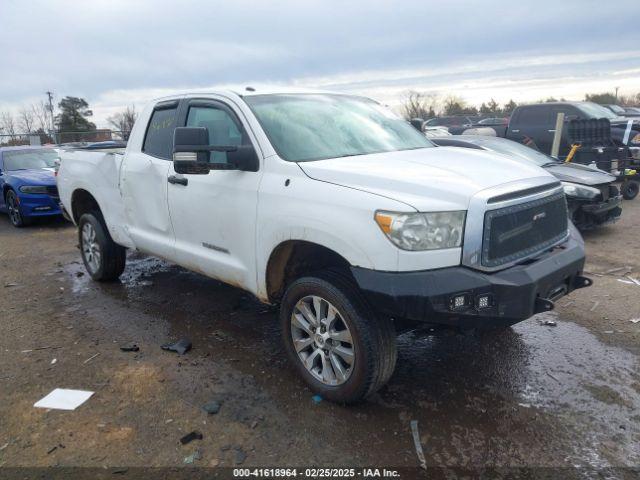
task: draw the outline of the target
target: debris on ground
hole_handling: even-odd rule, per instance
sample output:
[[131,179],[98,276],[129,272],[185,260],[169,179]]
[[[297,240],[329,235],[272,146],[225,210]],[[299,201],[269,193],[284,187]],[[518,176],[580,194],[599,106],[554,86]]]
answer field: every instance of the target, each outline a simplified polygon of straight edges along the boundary
[[173,343],[169,343],[161,345],[161,349],[169,351],[173,351],[179,354],[179,355],[183,355],[191,349],[192,345],[190,340],[183,338]]
[[418,459],[420,463],[420,467],[426,471],[426,461],[420,439],[418,428],[418,421],[413,419],[410,423],[414,445]]
[[218,413],[221,407],[221,402],[220,402],[213,400],[204,405],[203,405],[202,409],[207,413],[211,415],[216,414]]
[[194,440],[203,440],[203,434],[197,431],[192,431],[180,439],[180,444],[185,445],[189,443]]
[[547,326],[551,326],[553,327],[557,326],[557,322],[553,320],[547,319],[543,321],[542,320],[541,325]]
[[126,344],[119,347],[121,351],[126,352],[137,352],[140,350],[138,345],[134,343],[128,343],[130,344]]
[[313,402],[317,404],[319,404],[323,400],[322,396],[318,395],[314,395],[312,398]]
[[57,362],[57,358],[53,358],[50,363],[52,365],[56,364]]
[[30,349],[22,350],[21,353],[30,353],[30,352],[43,350],[50,349],[58,349],[62,347],[56,346],[44,346],[42,347],[37,347]]
[[202,454],[199,448],[195,452],[188,456],[184,458],[183,463],[186,464],[192,464],[196,461],[201,459],[202,458]]
[[84,361],[83,364],[86,364],[90,362],[94,359],[100,355],[100,353],[97,353],[95,354]]
[[630,323],[631,322],[635,324],[639,323],[640,322],[640,318],[633,318],[635,319],[630,319]]
[[630,276],[626,276],[627,279],[631,281],[635,284],[639,286],[640,286],[640,280],[637,279]]
[[74,410],[88,400],[95,392],[90,391],[63,389],[57,388],[50,392],[50,393],[34,404],[34,407],[39,408],[66,410]]
[[7,442],[1,446],[0,447],[0,451],[2,451],[8,447],[9,446],[9,442]]
[[617,279],[618,282],[626,284],[635,285],[635,283],[629,280],[619,279]]
[[3,286],[6,288],[15,287],[20,285],[16,283],[15,283],[7,283]]
[[241,447],[237,447],[235,450],[235,458],[234,460],[236,465],[240,465],[241,464],[246,460],[247,456],[247,455]]
[[599,306],[600,302],[598,301],[592,301],[593,303],[593,305],[590,310],[592,312]]
[[116,475],[123,475],[127,473],[128,473],[128,468],[126,467],[122,468],[118,468],[114,470],[111,471],[111,474]]

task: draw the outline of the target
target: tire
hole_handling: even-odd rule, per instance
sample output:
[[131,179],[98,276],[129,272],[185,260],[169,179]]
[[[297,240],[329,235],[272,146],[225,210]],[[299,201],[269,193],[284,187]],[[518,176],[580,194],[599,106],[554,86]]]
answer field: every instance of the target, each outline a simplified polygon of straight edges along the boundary
[[[357,403],[374,393],[389,380],[394,370],[397,356],[395,331],[391,320],[380,318],[368,307],[360,292],[351,280],[338,274],[325,272],[321,274],[300,278],[291,283],[284,294],[280,309],[280,320],[284,345],[290,361],[314,392],[331,401],[346,404]],[[305,323],[309,329],[301,328],[310,314],[312,318],[320,306],[320,328],[314,327],[311,321]],[[352,355],[351,365],[347,360],[349,351]],[[329,313],[331,306],[336,311],[335,315]],[[304,366],[307,361],[312,367]],[[335,320],[326,322],[333,316]],[[322,300],[316,304],[316,298]]]
[[83,262],[87,271],[94,281],[113,281],[118,279],[124,270],[126,262],[126,249],[113,241],[104,223],[102,216],[99,212],[93,212],[82,215],[79,221],[78,226],[79,243]]
[[31,219],[23,216],[20,210],[18,199],[16,193],[12,190],[7,190],[5,197],[5,203],[9,217],[10,222],[14,227],[19,228],[25,227],[31,223]]
[[632,200],[638,195],[640,188],[640,184],[635,181],[627,181],[622,187],[622,195],[625,200]]

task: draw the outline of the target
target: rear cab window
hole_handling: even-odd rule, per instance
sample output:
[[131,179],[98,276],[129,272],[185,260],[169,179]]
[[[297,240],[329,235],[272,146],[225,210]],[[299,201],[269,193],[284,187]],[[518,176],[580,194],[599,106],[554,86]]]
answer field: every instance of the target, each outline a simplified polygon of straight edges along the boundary
[[549,110],[546,106],[542,105],[540,106],[527,106],[519,108],[519,114],[514,119],[516,124],[521,125],[548,125],[550,120]]
[[168,160],[172,158],[173,136],[176,126],[177,118],[178,100],[159,102],[154,108],[146,132],[142,150],[146,154],[159,158]]

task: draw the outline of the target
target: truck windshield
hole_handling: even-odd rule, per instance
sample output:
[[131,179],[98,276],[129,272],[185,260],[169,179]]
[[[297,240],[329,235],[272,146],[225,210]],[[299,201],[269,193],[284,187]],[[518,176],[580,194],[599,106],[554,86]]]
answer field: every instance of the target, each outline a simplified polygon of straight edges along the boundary
[[40,150],[36,149],[24,149],[26,150],[9,151],[5,151],[3,155],[4,162],[4,166],[7,171],[34,169],[51,168],[55,167],[55,161],[59,158],[59,154],[54,150],[44,149]]
[[589,118],[598,119],[603,118],[614,119],[619,117],[607,108],[592,102],[583,102],[577,105],[580,110]]
[[377,153],[433,147],[432,143],[421,133],[404,120],[372,100],[344,95],[316,94],[249,95],[244,99],[254,113],[279,156],[288,161],[299,162]]

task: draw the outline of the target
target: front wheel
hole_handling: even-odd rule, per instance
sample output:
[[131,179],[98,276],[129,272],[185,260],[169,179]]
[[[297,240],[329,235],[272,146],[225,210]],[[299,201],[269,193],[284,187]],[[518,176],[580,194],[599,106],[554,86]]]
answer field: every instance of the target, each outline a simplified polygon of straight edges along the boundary
[[108,231],[102,221],[102,217],[99,213],[93,212],[82,215],[79,222],[79,241],[83,262],[87,271],[94,280],[99,281],[110,281],[118,279],[124,270],[126,261],[126,249],[113,241]]
[[9,190],[6,195],[5,200],[6,205],[10,221],[14,227],[19,228],[23,227],[29,224],[29,219],[23,216],[20,210],[19,201],[16,194],[13,190]]
[[298,279],[288,287],[282,301],[280,316],[283,338],[288,357],[300,374],[313,390],[326,399],[341,403],[355,403],[374,393],[388,381],[395,367],[396,357],[396,335],[391,320],[379,318],[366,304],[360,293],[350,280],[339,275],[320,274]]
[[632,200],[638,195],[640,188],[640,184],[635,181],[626,181],[622,188],[622,195],[625,200]]

